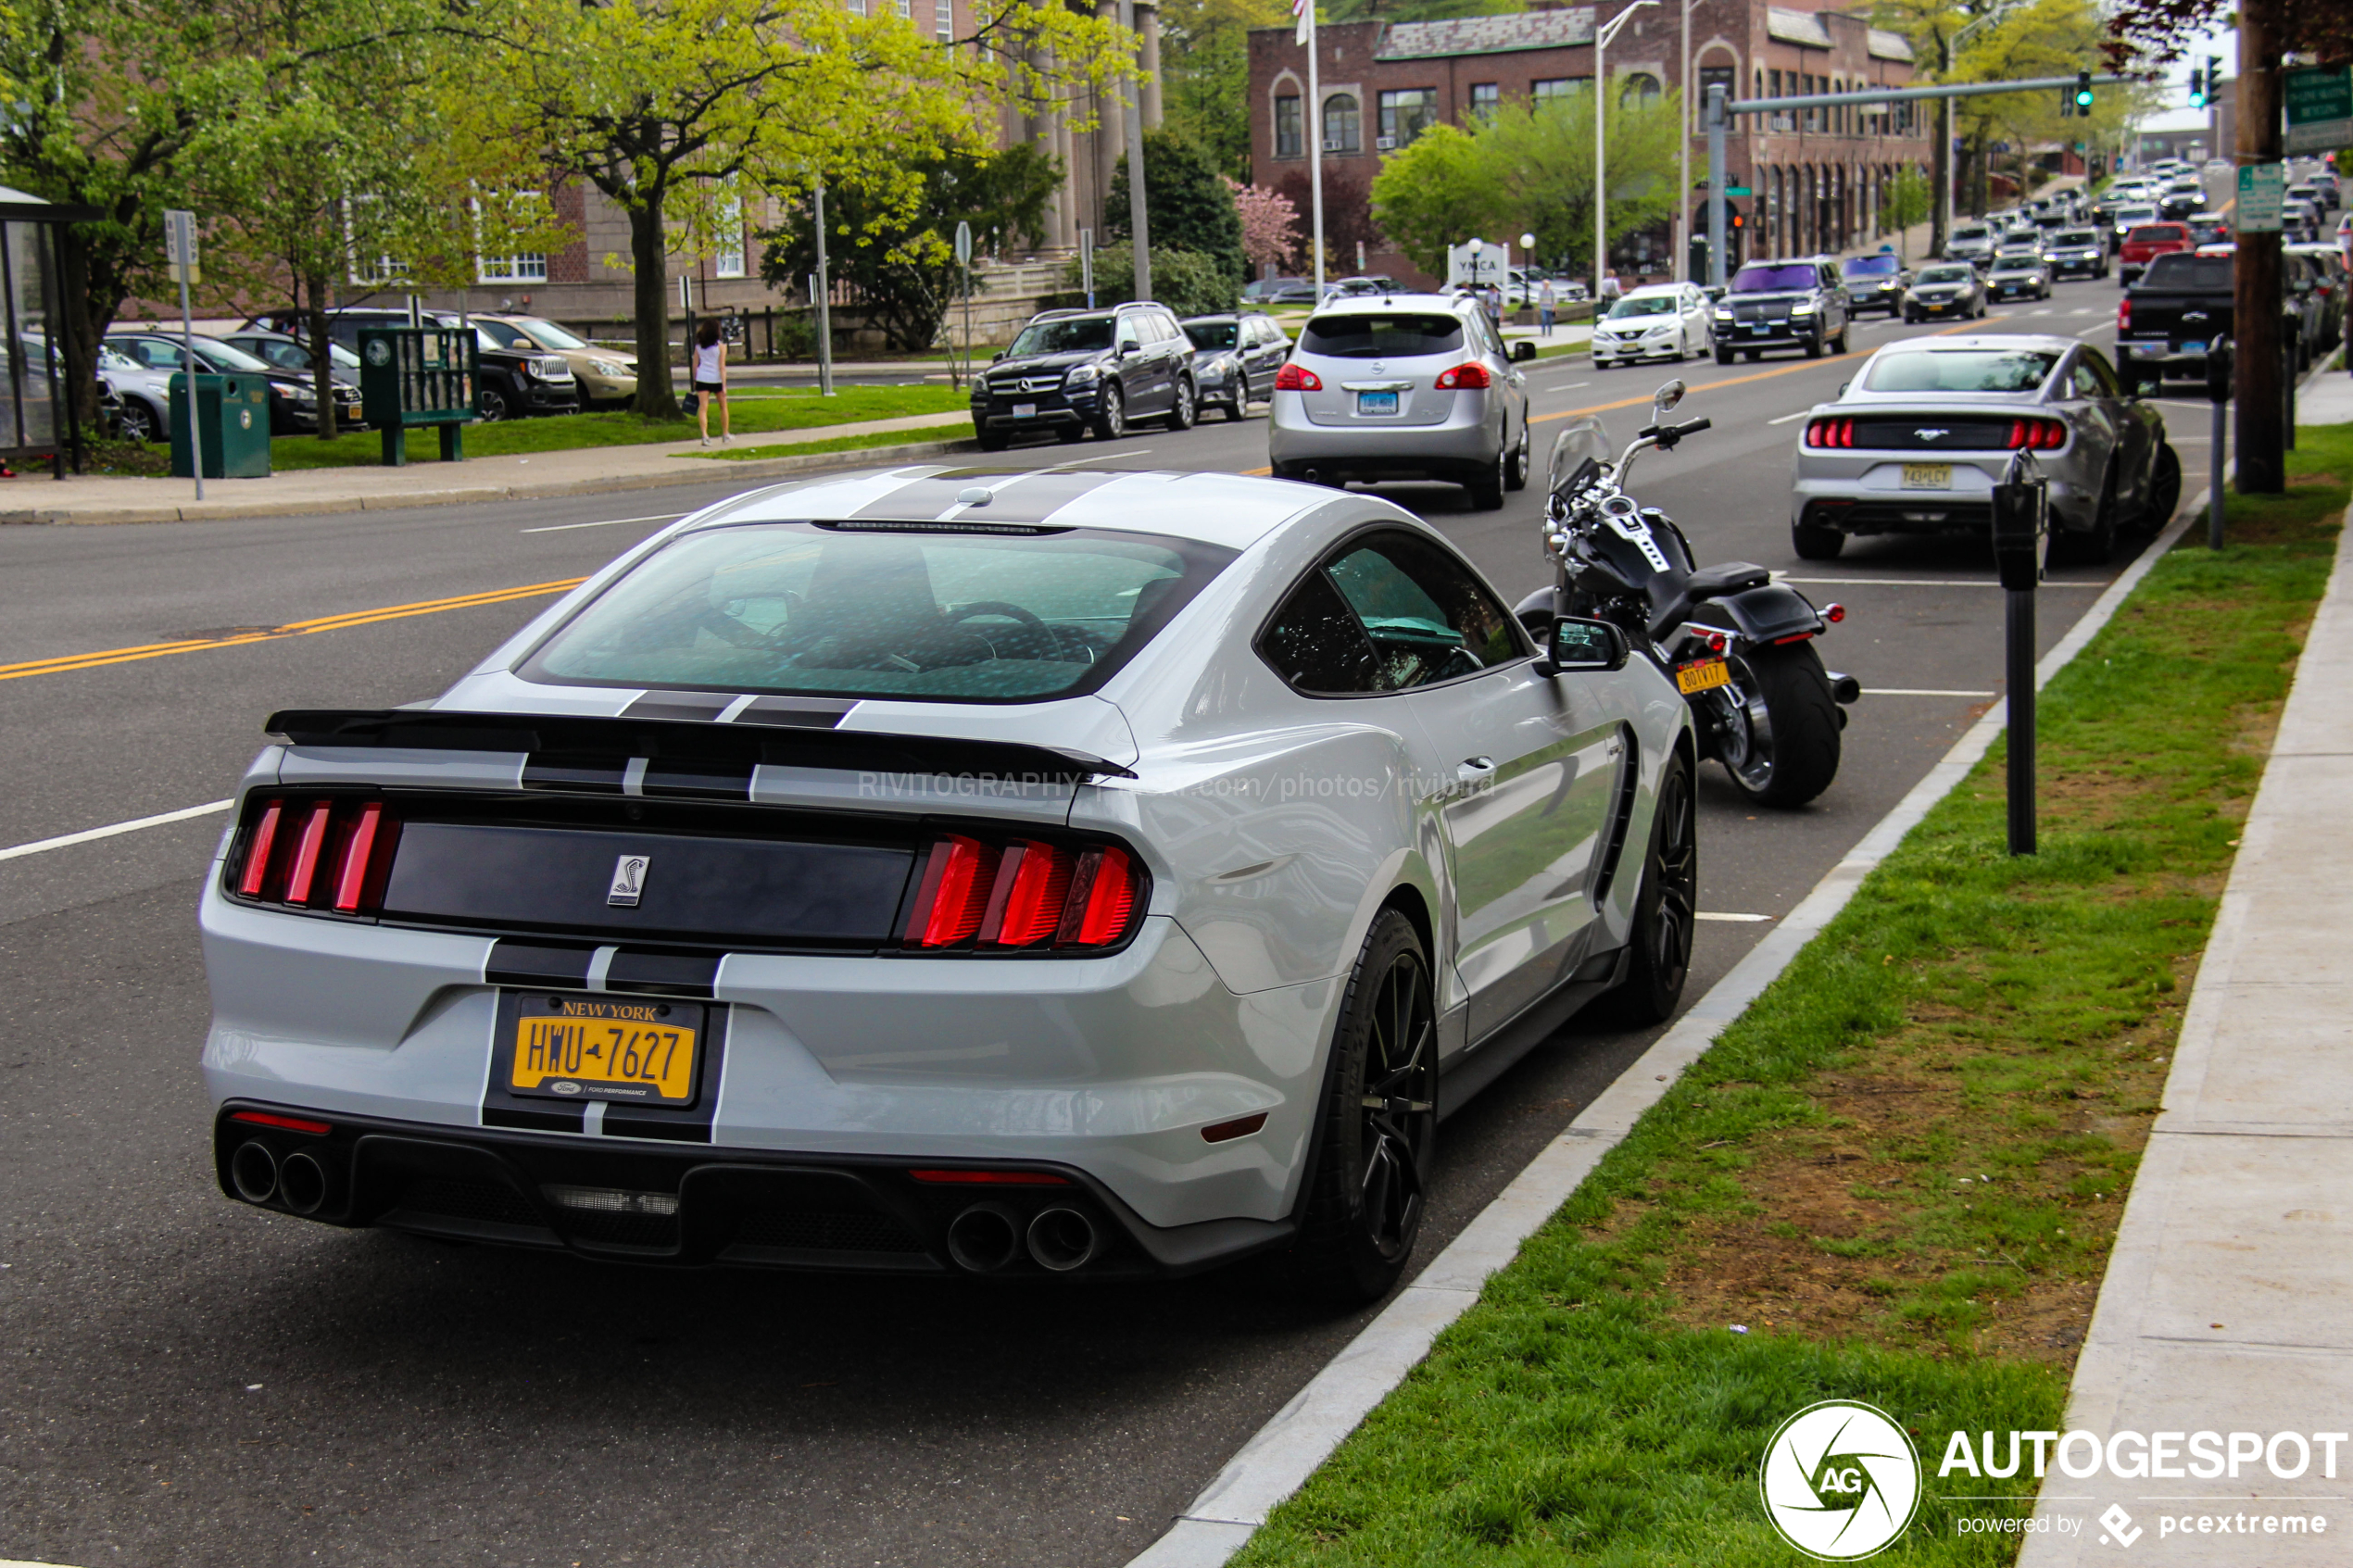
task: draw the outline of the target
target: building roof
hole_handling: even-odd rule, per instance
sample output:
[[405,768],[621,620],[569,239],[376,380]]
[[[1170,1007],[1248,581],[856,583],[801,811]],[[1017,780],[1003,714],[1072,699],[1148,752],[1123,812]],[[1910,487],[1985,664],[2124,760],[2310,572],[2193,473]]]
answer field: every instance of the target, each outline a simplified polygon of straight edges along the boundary
[[1780,6],[1768,6],[1768,35],[1773,39],[1822,49],[1831,48],[1831,41],[1826,27],[1815,12]]
[[1874,28],[1868,31],[1869,52],[1871,57],[1910,63],[1915,59],[1914,51],[1908,41],[1899,34],[1886,30]]
[[1484,54],[1590,44],[1595,34],[1595,9],[1590,6],[1564,9],[1469,17],[1441,20],[1390,24],[1373,51],[1375,59],[1407,59]]

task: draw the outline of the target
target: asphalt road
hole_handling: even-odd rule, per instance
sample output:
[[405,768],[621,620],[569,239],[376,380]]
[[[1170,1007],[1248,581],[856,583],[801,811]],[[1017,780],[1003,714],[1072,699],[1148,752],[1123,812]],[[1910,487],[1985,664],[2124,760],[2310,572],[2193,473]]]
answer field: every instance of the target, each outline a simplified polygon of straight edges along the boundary
[[[1117,1564],[1138,1550],[1367,1318],[1308,1313],[1246,1273],[1145,1287],[1016,1289],[740,1273],[680,1275],[323,1228],[228,1203],[213,1189],[197,1057],[208,1009],[193,921],[198,876],[224,820],[217,815],[0,861],[0,992],[19,998],[0,1064],[0,1557],[82,1564]],[[223,798],[276,707],[386,705],[433,695],[547,600],[525,590],[578,577],[663,521],[724,493],[715,486],[503,506],[154,526],[1,530],[0,848]],[[1639,466],[1632,489],[1677,516],[1705,559],[1753,558],[1850,608],[1822,652],[1863,681],[1837,784],[1802,812],[1754,811],[1712,768],[1703,771],[1702,909],[1765,919],[1704,922],[1688,998],[1696,999],[1914,783],[2001,688],[2001,600],[1982,548],[1950,542],[1865,542],[1833,563],[1798,563],[1789,549],[1784,474],[1803,411],[1850,376],[1864,348],[1919,330],[1872,321],[1849,358],[1594,373],[1578,361],[1532,367],[1540,417],[1599,407],[1621,441],[1642,420],[1652,386],[1680,373],[1715,431]],[[1568,1028],[1445,1126],[1423,1256],[1436,1250],[1648,1042]],[[1396,487],[1515,596],[1542,583],[1535,488],[1486,515],[1443,487]],[[1252,470],[1265,460],[1257,420],[1176,435],[1147,430],[1100,453],[1116,466]],[[2114,314],[2114,283],[2077,282],[1992,326],[2097,337]],[[352,623],[179,652],[132,652],[30,673],[8,666],[337,617]],[[2070,568],[2043,595],[2045,646],[2063,633],[2109,571]],[[2189,492],[2203,483],[2202,420],[2176,411]],[[1008,455],[1039,464],[1095,454],[1050,445]]]

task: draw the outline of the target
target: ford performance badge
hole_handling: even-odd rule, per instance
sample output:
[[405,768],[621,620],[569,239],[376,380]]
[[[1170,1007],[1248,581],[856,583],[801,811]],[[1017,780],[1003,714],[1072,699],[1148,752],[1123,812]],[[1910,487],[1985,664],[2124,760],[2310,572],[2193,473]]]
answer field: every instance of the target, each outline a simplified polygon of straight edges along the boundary
[[647,855],[624,855],[618,858],[608,892],[608,905],[622,907],[635,907],[638,905],[650,863],[650,857]]

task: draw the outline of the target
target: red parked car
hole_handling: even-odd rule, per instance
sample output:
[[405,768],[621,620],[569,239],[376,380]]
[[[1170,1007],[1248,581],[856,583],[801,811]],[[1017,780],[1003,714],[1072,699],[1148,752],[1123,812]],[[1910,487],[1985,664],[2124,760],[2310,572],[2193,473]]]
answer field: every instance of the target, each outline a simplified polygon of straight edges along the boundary
[[2120,249],[2118,262],[2121,284],[2128,286],[2138,278],[2150,260],[2159,255],[2194,250],[2196,243],[2189,225],[2180,221],[2159,221],[2134,226],[2126,233]]

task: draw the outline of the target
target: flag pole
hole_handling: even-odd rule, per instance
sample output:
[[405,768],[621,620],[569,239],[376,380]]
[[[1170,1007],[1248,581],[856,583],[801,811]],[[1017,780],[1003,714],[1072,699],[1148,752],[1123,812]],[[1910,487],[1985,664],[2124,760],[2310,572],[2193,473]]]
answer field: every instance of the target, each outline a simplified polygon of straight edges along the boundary
[[1315,0],[1294,0],[1294,8],[1300,19],[1294,41],[1304,45],[1307,51],[1309,99],[1306,131],[1311,147],[1311,214],[1313,267],[1317,303],[1322,301],[1325,281],[1324,201],[1321,166],[1324,155],[1322,132],[1323,122],[1315,24]]

